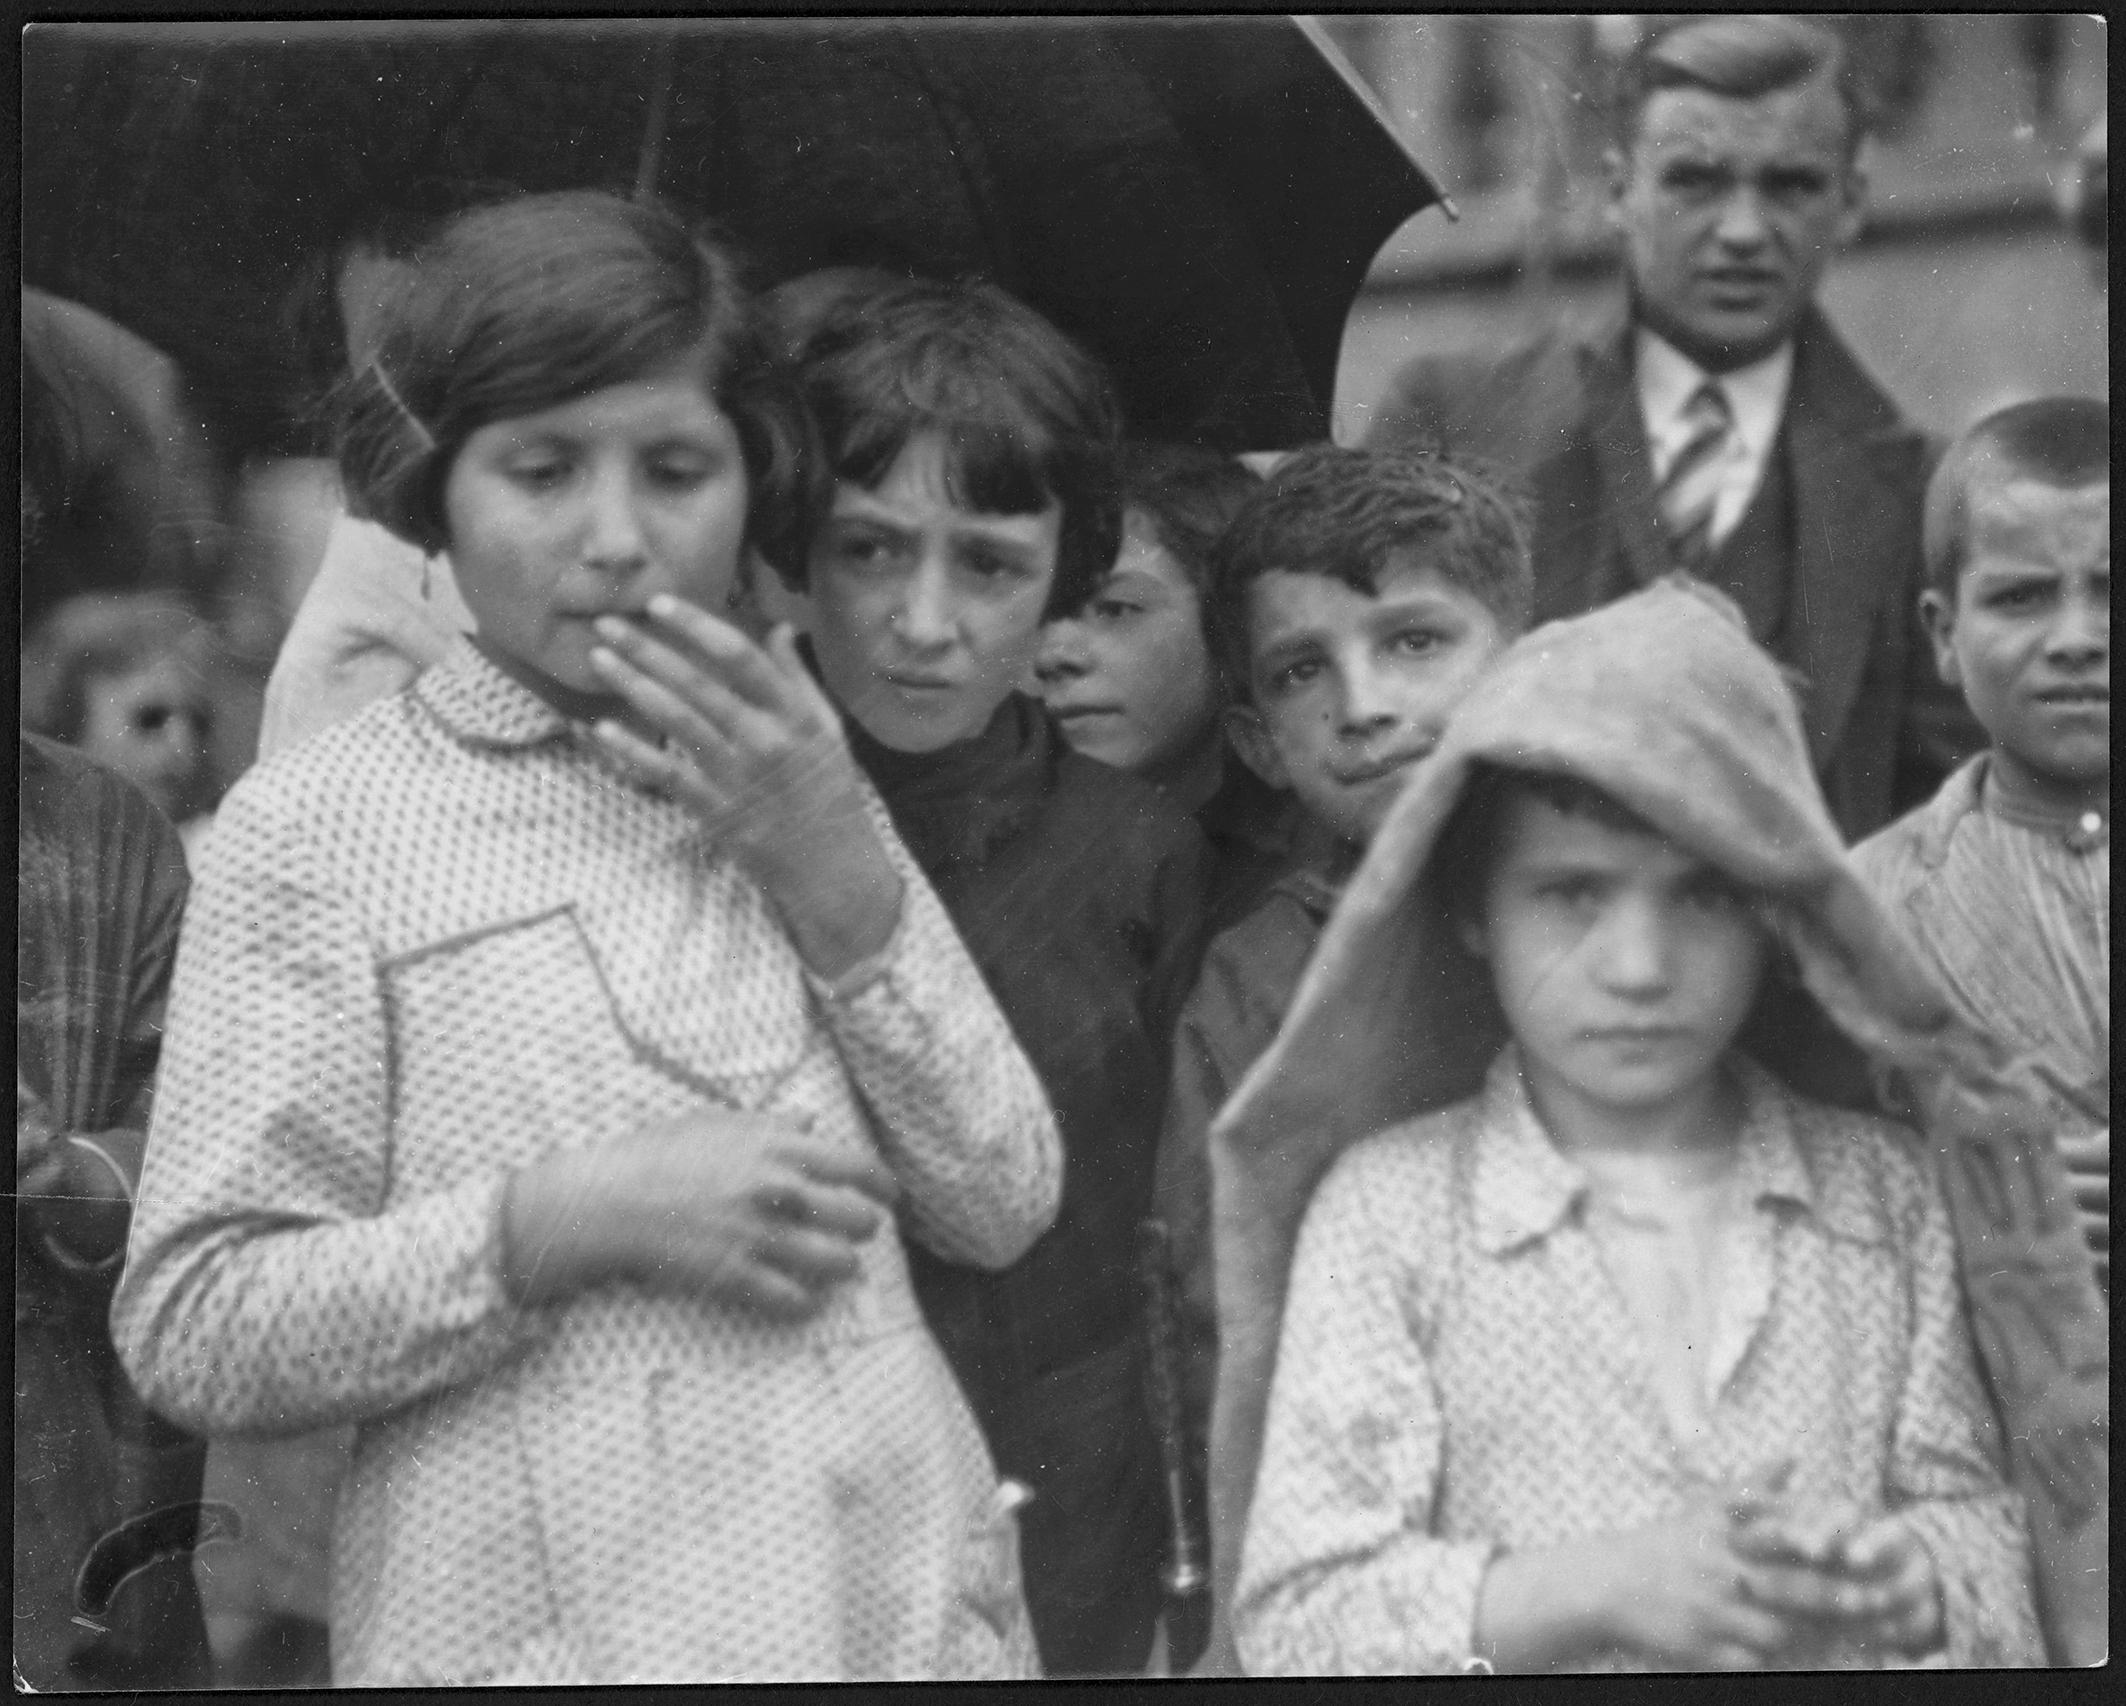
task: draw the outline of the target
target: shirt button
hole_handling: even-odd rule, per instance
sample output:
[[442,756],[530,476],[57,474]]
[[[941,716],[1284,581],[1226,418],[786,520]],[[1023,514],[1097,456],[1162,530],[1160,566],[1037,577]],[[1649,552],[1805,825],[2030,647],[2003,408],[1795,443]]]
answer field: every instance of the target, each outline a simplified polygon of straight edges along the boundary
[[2079,828],[2083,834],[2094,835],[2102,828],[2103,822],[2101,815],[2094,811],[2084,812],[2079,821]]

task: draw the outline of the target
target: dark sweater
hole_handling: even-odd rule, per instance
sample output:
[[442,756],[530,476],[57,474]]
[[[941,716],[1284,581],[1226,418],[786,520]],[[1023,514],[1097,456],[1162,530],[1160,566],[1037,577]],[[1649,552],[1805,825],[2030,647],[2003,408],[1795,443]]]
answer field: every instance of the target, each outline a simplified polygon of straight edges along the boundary
[[1197,828],[1150,786],[1069,750],[1036,702],[1014,695],[979,737],[935,754],[893,753],[851,727],[852,748],[959,930],[1054,1104],[1065,1152],[1063,1200],[1054,1226],[1012,1267],[996,1273],[950,1264],[910,1241],[909,1261],[917,1297],[986,1434],[1001,1471],[1028,1483],[1036,1496],[1021,1522],[1026,1587],[1045,1666],[1052,1675],[1140,1668],[1149,1645],[1162,1532],[1157,1451],[1142,1393],[1142,1295],[1136,1269],[1137,1225],[1149,1213],[1174,1023],[1199,951],[1203,848]]

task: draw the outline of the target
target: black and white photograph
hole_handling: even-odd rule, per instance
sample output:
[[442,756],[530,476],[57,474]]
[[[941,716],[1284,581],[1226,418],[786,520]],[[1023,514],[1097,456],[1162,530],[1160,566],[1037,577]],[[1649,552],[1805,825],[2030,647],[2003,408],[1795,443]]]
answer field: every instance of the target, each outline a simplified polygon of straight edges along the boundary
[[2062,12],[1272,14],[1239,12],[148,17],[32,9],[20,32],[20,483],[13,1680],[17,1692],[2070,1669],[2108,1665],[2110,872],[2107,20]]

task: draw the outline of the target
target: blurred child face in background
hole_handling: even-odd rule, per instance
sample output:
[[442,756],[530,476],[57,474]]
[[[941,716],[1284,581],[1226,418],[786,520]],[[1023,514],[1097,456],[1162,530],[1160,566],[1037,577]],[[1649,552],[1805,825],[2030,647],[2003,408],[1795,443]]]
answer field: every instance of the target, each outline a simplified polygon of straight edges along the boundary
[[457,585],[485,643],[527,670],[581,692],[608,691],[588,660],[599,615],[640,617],[653,594],[667,593],[720,610],[737,574],[747,515],[748,477],[735,427],[710,396],[694,362],[636,381],[615,385],[528,415],[490,422],[471,434],[451,465],[443,500]]
[[1266,781],[1292,790],[1313,817],[1342,839],[1362,845],[1370,839],[1415,765],[1434,749],[1450,712],[1507,642],[1499,619],[1483,603],[1411,551],[1392,555],[1369,594],[1325,575],[1270,571],[1248,584],[1252,704],[1228,713],[1236,746]]
[[133,782],[172,822],[182,822],[206,807],[209,790],[213,707],[211,694],[182,659],[166,655],[126,671],[93,675],[84,683],[79,748]]
[[824,684],[843,710],[888,749],[912,753],[938,750],[981,734],[1002,702],[1027,677],[1056,564],[1061,524],[1060,505],[1021,515],[981,513],[962,507],[949,489],[943,443],[933,435],[913,437],[874,489],[842,481],[809,555],[806,621]]
[[1076,751],[1160,783],[1185,776],[1215,754],[1221,742],[1218,695],[1197,593],[1180,561],[1158,541],[1156,531],[1140,512],[1129,510],[1115,567],[1078,614],[1046,625],[1036,663],[1043,697]]
[[2109,482],[2069,491],[2023,478],[1973,482],[1968,501],[1968,556],[1957,578],[1953,601],[1933,591],[1922,598],[1943,680],[1960,688],[1993,742],[1994,761],[2012,787],[2073,810],[2102,805],[2109,787]]
[[1528,794],[1505,801],[1481,919],[1465,926],[1466,945],[1489,961],[1499,1000],[1538,1103],[1553,1127],[1574,1125],[1573,1114],[1646,1120],[1688,1110],[1693,1099],[1713,1092],[1716,1065],[1749,1016],[1768,952],[1765,934],[1743,894],[1720,872],[1662,837],[1563,812]]

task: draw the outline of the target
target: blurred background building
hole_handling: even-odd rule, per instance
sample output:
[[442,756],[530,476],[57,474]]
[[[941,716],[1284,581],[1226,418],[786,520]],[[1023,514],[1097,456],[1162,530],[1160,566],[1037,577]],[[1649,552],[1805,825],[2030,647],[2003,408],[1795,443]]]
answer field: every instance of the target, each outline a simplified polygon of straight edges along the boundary
[[[2108,397],[2108,317],[2101,244],[2091,247],[2063,214],[2088,173],[2083,145],[2105,116],[2108,41],[2102,18],[2056,13],[1858,14],[1840,18],[1873,93],[1877,125],[1861,161],[1871,184],[1868,228],[1827,277],[1821,299],[1860,356],[1919,424],[1948,433],[1997,404],[2061,390]],[[1355,441],[1396,369],[1417,353],[1512,343],[1561,316],[1584,316],[1608,300],[1614,262],[1603,214],[1608,72],[1642,27],[1639,15],[1464,15],[1329,16],[1319,20],[1373,90],[1418,157],[1460,206],[1459,223],[1428,209],[1392,240],[1375,265],[1347,328],[1338,385],[1337,437]],[[2096,154],[2097,211],[2085,229],[2102,238],[2102,153]]]

